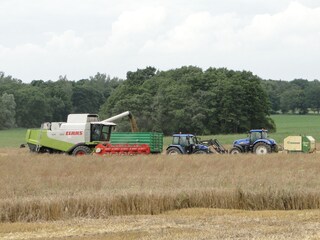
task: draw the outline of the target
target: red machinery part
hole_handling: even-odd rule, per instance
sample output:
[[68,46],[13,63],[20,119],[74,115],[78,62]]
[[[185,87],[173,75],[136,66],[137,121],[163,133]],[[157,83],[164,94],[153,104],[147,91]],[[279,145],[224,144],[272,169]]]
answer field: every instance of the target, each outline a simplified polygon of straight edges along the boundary
[[95,148],[95,154],[100,155],[106,155],[113,154],[126,155],[145,154],[150,154],[150,146],[147,144],[114,144],[116,145],[108,144],[98,144]]

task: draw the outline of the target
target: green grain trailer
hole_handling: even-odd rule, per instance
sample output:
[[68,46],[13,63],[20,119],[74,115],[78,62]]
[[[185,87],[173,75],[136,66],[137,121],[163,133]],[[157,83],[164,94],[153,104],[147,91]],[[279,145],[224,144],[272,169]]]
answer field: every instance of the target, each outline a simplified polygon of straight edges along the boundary
[[113,132],[112,131],[110,140],[111,144],[148,144],[150,147],[150,152],[153,153],[161,153],[163,150],[163,133],[151,132]]

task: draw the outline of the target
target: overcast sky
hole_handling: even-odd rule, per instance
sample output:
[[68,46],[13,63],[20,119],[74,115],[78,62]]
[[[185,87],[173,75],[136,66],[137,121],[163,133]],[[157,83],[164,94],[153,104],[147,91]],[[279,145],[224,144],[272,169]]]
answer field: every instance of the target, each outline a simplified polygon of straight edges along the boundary
[[235,70],[248,70],[265,79],[288,80],[302,78],[311,80],[320,79],[320,0],[147,0],[4,0],[0,0],[0,70],[27,83],[35,79],[50,80],[57,80],[60,75],[66,75],[68,80],[78,80],[92,76],[99,72],[115,77],[125,78],[126,72],[152,65],[161,71],[188,65],[194,65],[206,69],[210,67],[225,67]]

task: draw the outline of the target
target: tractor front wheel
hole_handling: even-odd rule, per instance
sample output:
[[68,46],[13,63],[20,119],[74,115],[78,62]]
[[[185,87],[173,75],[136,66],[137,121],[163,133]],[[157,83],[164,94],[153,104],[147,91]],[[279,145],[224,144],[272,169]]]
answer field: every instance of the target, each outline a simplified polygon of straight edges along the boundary
[[255,153],[258,155],[262,155],[266,154],[271,153],[271,148],[268,144],[261,142],[262,143],[258,143],[254,146],[253,151]]
[[165,152],[169,155],[176,155],[181,154],[180,150],[176,148],[171,148],[169,149]]
[[231,149],[229,153],[232,154],[240,154],[241,152],[241,150],[239,148],[235,147]]
[[89,147],[85,146],[79,146],[77,147],[73,150],[72,155],[77,156],[79,156],[88,155],[92,153],[92,151]]

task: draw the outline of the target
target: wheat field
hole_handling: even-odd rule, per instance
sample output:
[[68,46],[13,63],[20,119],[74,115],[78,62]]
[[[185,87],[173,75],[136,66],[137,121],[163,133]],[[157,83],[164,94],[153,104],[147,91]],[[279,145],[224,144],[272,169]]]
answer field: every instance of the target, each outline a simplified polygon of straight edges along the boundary
[[[234,228],[232,234],[223,236],[214,226],[211,231],[209,226],[223,225],[222,230],[228,226],[228,219],[234,221],[240,217],[233,227],[247,220],[246,233],[250,233],[248,225],[257,226],[256,218],[265,212],[265,226],[272,225],[277,226],[276,222],[285,219],[297,230],[302,223],[307,221],[313,226],[309,236],[320,236],[316,234],[320,229],[316,223],[320,218],[320,177],[318,173],[320,168],[320,154],[275,154],[260,156],[251,154],[239,155],[201,155],[179,156],[153,155],[99,157],[95,156],[74,157],[63,155],[33,154],[24,149],[1,148],[0,153],[0,238],[5,239],[13,232],[21,232],[23,228],[40,230],[48,225],[47,233],[64,224],[70,227],[75,225],[87,229],[91,224],[101,227],[82,239],[138,239],[142,238],[161,239],[177,235],[176,239],[197,239],[195,233],[199,230],[205,239],[216,231],[215,235],[224,238],[242,236],[240,229]],[[185,222],[187,226],[172,228],[165,222]],[[107,227],[116,225],[119,220],[124,230],[118,232]],[[283,224],[284,229],[279,236],[284,238],[293,232]],[[155,237],[148,227],[164,234]],[[252,238],[262,239],[262,232],[257,232]],[[135,230],[131,231],[133,222],[137,221]],[[104,234],[98,234],[98,229],[105,229]],[[82,235],[76,230],[75,239]],[[201,222],[207,226],[202,229]],[[107,220],[111,225],[105,226]],[[305,218],[315,220],[310,222]],[[220,216],[218,222],[216,215]],[[300,233],[300,239],[304,239]]]
[[113,156],[108,157],[88,156],[78,158],[62,155],[33,154],[24,149],[18,150],[0,150],[0,207],[1,211],[0,220],[4,222],[69,219],[75,217],[103,218],[114,215],[157,214],[170,210],[199,207],[253,210],[285,210],[316,209],[320,208],[320,177],[318,173],[320,166],[320,154],[273,154],[265,156],[257,156],[252,154],[232,156],[228,155],[212,155],[170,156],[163,155]]

